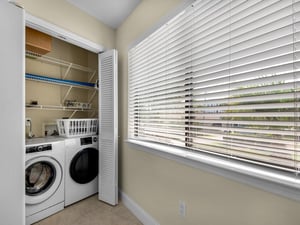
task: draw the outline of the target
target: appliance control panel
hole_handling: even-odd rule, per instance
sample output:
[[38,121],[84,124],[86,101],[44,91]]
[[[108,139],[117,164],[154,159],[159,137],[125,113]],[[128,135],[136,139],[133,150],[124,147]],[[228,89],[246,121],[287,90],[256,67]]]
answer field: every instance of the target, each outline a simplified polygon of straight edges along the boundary
[[34,146],[26,147],[26,154],[31,153],[41,152],[46,151],[51,151],[52,149],[52,145],[50,144],[46,144],[42,145],[38,145]]
[[97,142],[98,139],[97,136],[89,136],[91,137],[86,137],[80,138],[80,144],[83,145],[87,145],[92,144],[96,142]]

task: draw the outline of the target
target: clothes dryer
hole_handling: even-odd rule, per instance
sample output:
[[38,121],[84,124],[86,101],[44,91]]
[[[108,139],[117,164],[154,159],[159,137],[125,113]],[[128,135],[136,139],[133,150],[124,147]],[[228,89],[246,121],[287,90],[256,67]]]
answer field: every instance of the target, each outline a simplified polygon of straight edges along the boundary
[[98,136],[89,136],[83,137],[69,138],[65,139],[65,160],[65,169],[66,173],[65,180],[65,206],[69,205],[87,197],[94,194],[98,192],[98,154],[99,156],[98,147]]
[[25,209],[26,213],[26,224],[28,225],[47,217],[63,209],[64,207],[64,172],[63,170],[65,161],[64,142],[63,138],[35,138],[26,142],[25,169],[25,190],[26,194],[25,199],[26,205]]

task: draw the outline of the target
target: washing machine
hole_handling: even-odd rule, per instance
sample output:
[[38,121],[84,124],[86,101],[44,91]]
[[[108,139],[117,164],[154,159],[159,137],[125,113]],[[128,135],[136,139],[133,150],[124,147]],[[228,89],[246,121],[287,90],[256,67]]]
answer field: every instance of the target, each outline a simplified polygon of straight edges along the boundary
[[85,136],[87,137],[65,138],[65,169],[66,173],[65,180],[65,207],[80,200],[85,198],[98,192],[98,154],[99,156],[98,147],[98,136]]
[[26,194],[25,198],[26,208],[25,206],[26,218],[26,224],[28,225],[47,217],[63,209],[64,209],[64,173],[65,153],[64,148],[65,146],[63,138],[35,138],[26,141],[25,170],[25,190]]

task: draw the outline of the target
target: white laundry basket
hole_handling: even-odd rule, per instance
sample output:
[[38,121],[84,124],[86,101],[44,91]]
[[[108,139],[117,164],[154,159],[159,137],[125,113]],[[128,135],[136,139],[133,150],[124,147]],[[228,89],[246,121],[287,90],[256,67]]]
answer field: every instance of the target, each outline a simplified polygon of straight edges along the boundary
[[57,119],[57,124],[59,135],[65,137],[76,137],[80,136],[93,135],[97,134],[98,128],[98,119]]

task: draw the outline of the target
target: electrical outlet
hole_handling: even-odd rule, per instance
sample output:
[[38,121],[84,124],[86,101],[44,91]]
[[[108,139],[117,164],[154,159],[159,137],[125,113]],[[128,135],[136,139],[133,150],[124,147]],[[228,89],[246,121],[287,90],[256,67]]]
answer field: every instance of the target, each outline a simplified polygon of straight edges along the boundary
[[184,201],[180,200],[179,201],[179,214],[181,217],[185,217],[186,215],[186,203]]
[[26,118],[25,121],[25,125],[27,126],[31,126],[31,118]]

